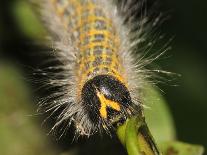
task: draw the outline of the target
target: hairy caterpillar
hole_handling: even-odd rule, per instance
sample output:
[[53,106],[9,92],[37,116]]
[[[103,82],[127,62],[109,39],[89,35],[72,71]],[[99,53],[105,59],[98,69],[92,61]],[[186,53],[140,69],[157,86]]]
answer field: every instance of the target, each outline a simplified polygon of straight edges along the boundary
[[43,20],[46,27],[49,31],[51,40],[54,45],[54,51],[57,57],[62,63],[58,66],[51,67],[62,71],[51,75],[48,84],[53,87],[61,87],[41,102],[41,106],[44,111],[52,111],[52,113],[62,108],[62,110],[52,130],[56,129],[63,124],[67,127],[73,122],[77,135],[85,135],[89,136],[97,132],[105,131],[109,133],[118,125],[123,123],[128,118],[134,115],[141,115],[144,119],[142,103],[140,103],[139,94],[144,81],[149,77],[150,72],[143,67],[153,60],[143,60],[142,57],[137,57],[135,53],[138,45],[145,41],[148,34],[159,22],[159,17],[152,19],[142,14],[143,1],[121,0],[123,1],[101,0],[43,0],[40,2],[35,2],[40,7],[40,15]]

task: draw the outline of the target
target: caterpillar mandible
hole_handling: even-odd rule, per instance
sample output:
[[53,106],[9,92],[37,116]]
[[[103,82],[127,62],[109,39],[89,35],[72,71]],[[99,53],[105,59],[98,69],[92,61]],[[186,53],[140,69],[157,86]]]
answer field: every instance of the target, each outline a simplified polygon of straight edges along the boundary
[[[53,77],[49,79],[49,83],[53,86],[60,86],[61,89],[47,97],[46,101],[40,103],[44,111],[50,111],[54,112],[61,108],[62,110],[52,130],[57,129],[62,123],[68,126],[72,123],[75,127],[77,134],[89,136],[97,132],[106,132],[110,134],[116,127],[124,122],[133,115],[141,115],[144,119],[143,109],[143,105],[141,104],[139,94],[143,84],[149,76],[150,72],[143,67],[153,60],[145,60],[135,54],[135,50],[139,50],[138,45],[146,40],[147,32],[153,29],[159,22],[159,16],[153,19],[144,15],[142,9],[144,1],[122,0],[123,1],[113,0],[43,0],[40,2],[35,2],[40,7],[40,15],[47,30],[49,30],[50,40],[53,44],[53,48],[57,58],[62,62],[59,67],[63,70],[59,73],[54,73]],[[148,141],[153,148],[154,143]],[[57,78],[61,74],[61,78]]]

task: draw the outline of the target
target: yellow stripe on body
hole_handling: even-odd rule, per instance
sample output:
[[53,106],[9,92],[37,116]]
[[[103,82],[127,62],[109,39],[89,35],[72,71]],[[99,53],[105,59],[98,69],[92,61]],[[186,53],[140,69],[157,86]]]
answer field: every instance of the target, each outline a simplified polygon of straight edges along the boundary
[[[82,5],[79,0],[67,0],[67,5],[55,4],[59,2],[58,0],[54,0],[54,4],[56,6],[56,11],[61,19],[65,28],[66,28],[68,32],[77,32],[78,36],[75,41],[75,45],[80,52],[77,57],[77,79],[79,87],[78,90],[80,95],[82,88],[86,81],[92,78],[97,75],[108,74],[106,75],[111,75],[123,83],[126,83],[124,78],[122,76],[124,71],[122,63],[119,56],[120,38],[116,31],[116,27],[113,25],[113,21],[108,17],[102,8],[93,2],[89,0]],[[69,14],[67,18],[65,16],[66,12],[68,15],[68,9],[74,7],[74,12]],[[96,52],[96,47],[100,48],[101,53],[99,56]],[[100,62],[96,64],[94,63],[97,57],[101,57]],[[101,35],[102,37],[99,41],[96,37]],[[107,51],[113,51],[111,53]],[[109,62],[108,58],[111,58]],[[86,52],[89,51],[89,54]]]

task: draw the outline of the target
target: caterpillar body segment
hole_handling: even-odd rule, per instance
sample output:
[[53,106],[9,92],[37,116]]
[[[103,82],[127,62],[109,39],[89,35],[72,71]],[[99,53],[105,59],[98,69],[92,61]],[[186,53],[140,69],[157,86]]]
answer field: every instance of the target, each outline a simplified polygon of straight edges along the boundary
[[78,66],[77,64],[77,71],[76,75],[79,79],[80,83],[80,90],[85,82],[91,78],[97,75],[102,74],[110,74],[117,77],[120,81],[124,82],[123,75],[122,77],[124,68],[122,60],[121,60],[119,48],[120,48],[120,37],[112,20],[109,16],[106,15],[106,10],[103,9],[101,5],[94,2],[85,0],[86,1],[64,0],[60,1],[56,0],[53,0],[54,11],[56,12],[62,22],[66,32],[70,34],[73,41],[71,44],[77,49],[76,53]]

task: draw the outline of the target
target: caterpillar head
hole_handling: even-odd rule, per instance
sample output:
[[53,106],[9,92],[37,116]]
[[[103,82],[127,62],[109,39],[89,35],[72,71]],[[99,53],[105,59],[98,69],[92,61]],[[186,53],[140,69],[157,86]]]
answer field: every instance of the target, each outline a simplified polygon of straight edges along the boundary
[[84,108],[87,114],[90,121],[97,130],[104,129],[107,131],[110,129],[112,129],[114,125],[120,124],[124,122],[129,117],[134,113],[135,109],[131,99],[130,94],[126,86],[118,80],[112,76],[108,75],[98,75],[86,82],[84,86],[83,87],[81,96]]

